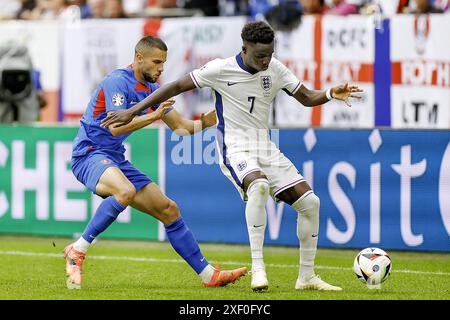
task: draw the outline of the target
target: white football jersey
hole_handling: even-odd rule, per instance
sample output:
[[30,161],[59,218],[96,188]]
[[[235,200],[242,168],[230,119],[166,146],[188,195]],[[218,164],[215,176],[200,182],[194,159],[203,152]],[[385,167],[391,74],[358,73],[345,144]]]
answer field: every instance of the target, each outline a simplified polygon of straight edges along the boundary
[[217,140],[220,152],[223,156],[238,152],[269,148],[270,141],[269,132],[269,118],[272,101],[281,89],[292,95],[300,88],[301,84],[297,77],[278,60],[273,57],[267,70],[258,72],[247,67],[243,62],[240,54],[229,58],[212,60],[202,67],[191,72],[190,75],[193,81],[198,88],[210,87],[213,91],[218,122],[217,127]]

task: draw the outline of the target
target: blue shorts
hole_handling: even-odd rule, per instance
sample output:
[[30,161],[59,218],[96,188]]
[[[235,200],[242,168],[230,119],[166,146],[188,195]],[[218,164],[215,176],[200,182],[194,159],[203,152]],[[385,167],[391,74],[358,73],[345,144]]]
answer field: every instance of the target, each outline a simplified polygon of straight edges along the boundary
[[129,161],[127,161],[123,155],[119,156],[114,156],[100,150],[93,150],[85,156],[76,157],[72,157],[72,171],[76,178],[90,190],[95,193],[97,184],[101,176],[106,169],[110,167],[118,167],[134,186],[137,192],[139,191],[148,184],[153,181],[133,166]]

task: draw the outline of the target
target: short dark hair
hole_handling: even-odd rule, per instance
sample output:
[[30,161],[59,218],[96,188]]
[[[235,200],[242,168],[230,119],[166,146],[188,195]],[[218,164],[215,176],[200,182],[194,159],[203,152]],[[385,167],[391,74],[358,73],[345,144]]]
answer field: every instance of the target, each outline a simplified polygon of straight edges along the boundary
[[167,45],[160,39],[156,37],[150,36],[146,36],[142,38],[141,38],[139,42],[137,43],[135,47],[135,51],[136,53],[146,49],[153,48],[157,48],[161,50],[166,51],[168,50]]
[[242,40],[246,42],[257,43],[269,44],[273,42],[275,37],[274,31],[271,26],[266,23],[262,21],[258,21],[256,22],[249,22],[245,24],[242,30],[241,34]]

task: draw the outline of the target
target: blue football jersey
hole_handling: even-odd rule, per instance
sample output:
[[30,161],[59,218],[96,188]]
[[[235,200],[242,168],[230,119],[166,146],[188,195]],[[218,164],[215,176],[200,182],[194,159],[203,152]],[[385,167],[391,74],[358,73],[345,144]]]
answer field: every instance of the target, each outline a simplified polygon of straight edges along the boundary
[[[100,126],[101,122],[106,116],[107,112],[129,108],[147,97],[152,93],[159,88],[159,84],[149,82],[145,85],[141,83],[135,78],[132,66],[122,69],[117,69],[113,71],[102,80],[91,99],[83,116],[80,121],[81,125],[73,144],[73,151],[72,156],[76,157],[85,155],[92,150],[101,149],[112,154],[122,154],[126,151],[122,142],[131,134],[125,134],[117,136],[113,136],[108,128],[103,128]],[[150,107],[154,110],[157,109],[158,105]],[[145,114],[147,109],[140,113]]]

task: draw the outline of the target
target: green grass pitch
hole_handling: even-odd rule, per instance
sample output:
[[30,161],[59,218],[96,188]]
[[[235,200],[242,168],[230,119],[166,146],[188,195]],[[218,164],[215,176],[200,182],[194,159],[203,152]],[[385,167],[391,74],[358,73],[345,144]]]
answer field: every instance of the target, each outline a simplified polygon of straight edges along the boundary
[[[199,278],[175,252],[167,242],[131,241],[115,241],[102,239],[91,247],[84,266],[84,282],[81,290],[68,290],[65,286],[64,260],[61,252],[71,239],[9,236],[0,236],[0,299],[5,300],[31,299],[48,300],[99,300],[117,299],[122,300],[294,300],[450,300],[450,253],[403,252],[387,250],[393,262],[393,268],[390,276],[380,290],[370,290],[356,278],[352,270],[353,260],[359,249],[331,249],[319,248],[316,258],[316,271],[324,280],[345,289],[339,292],[297,291],[294,286],[298,271],[298,248],[265,246],[265,259],[269,282],[269,291],[261,293],[253,293],[250,288],[251,275],[247,275],[235,284],[220,288],[206,288],[201,286]],[[240,266],[250,266],[250,255],[248,245],[207,244],[200,244],[205,257],[212,263],[219,263],[222,268],[232,268]]]

